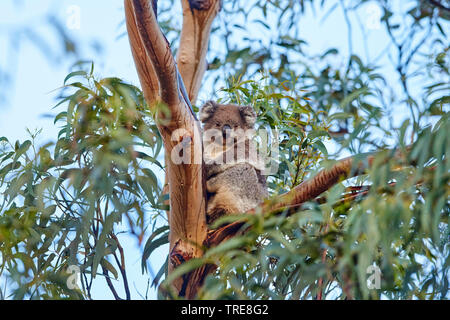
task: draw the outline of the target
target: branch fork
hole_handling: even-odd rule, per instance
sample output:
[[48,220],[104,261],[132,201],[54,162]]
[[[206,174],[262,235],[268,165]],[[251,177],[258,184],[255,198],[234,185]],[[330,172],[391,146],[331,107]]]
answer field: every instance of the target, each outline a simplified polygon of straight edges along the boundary
[[[193,1],[183,0],[183,28],[180,43],[179,71],[165,36],[161,33],[156,17],[156,1],[146,0],[124,0],[127,27],[131,49],[146,102],[158,117],[156,106],[161,102],[167,106],[170,114],[169,121],[157,122],[158,129],[163,139],[166,155],[170,155],[178,143],[177,139],[173,140],[173,133],[179,129],[184,130],[183,143],[188,144],[192,157],[203,152],[200,126],[190,106],[190,100],[195,102],[206,67],[206,55],[211,25],[222,4],[217,0]],[[206,238],[206,194],[203,165],[201,161],[178,164],[173,163],[169,156],[166,156],[166,180],[170,196],[170,214],[168,215],[170,228],[169,240],[170,244],[170,259],[169,272],[173,271],[176,266],[190,259],[203,256],[202,244]],[[195,272],[191,276],[176,280],[173,285],[179,294],[188,298],[194,298],[200,282]],[[185,86],[188,97],[183,94]]]

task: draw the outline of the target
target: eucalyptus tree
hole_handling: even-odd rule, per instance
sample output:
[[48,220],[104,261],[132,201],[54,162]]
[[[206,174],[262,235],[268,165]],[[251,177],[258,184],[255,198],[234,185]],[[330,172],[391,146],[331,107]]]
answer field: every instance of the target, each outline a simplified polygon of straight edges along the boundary
[[[1,273],[15,284],[14,298],[91,298],[92,278],[102,274],[116,299],[131,298],[123,250],[119,237],[119,225],[126,221],[126,230],[143,242],[148,230],[152,231],[143,248],[142,270],[156,248],[169,242],[167,261],[152,280],[161,298],[216,299],[275,299],[446,298],[448,294],[449,233],[448,40],[445,31],[450,12],[442,1],[409,1],[408,11],[395,12],[392,1],[378,1],[383,25],[391,41],[388,47],[401,90],[400,99],[390,90],[392,86],[377,69],[376,61],[367,63],[353,52],[351,18],[367,1],[338,1],[329,8],[330,12],[341,6],[349,31],[349,47],[344,66],[333,65],[329,56],[344,57],[333,47],[320,54],[309,55],[301,38],[301,19],[307,7],[318,1],[222,2],[218,0],[182,0],[182,19],[172,16],[171,4],[145,0],[124,0],[124,8],[127,31],[141,89],[117,78],[96,79],[92,67],[68,74],[58,107],[67,106],[54,120],[62,126],[55,144],[36,147],[32,140],[14,144],[3,138],[4,148],[0,157],[0,179],[3,201],[0,210]],[[201,128],[196,116],[199,95],[207,83],[222,87],[218,97],[222,102],[252,105],[258,114],[258,127],[277,133],[270,142],[279,146],[276,157],[271,155],[278,169],[267,178],[271,197],[249,212],[222,218],[210,227],[205,222],[206,197]],[[81,288],[71,288],[67,272],[71,265],[81,267]],[[260,25],[268,42],[244,34],[250,23]],[[410,115],[398,124],[391,120],[399,108],[406,108]],[[110,276],[121,277],[125,296],[120,295]],[[215,52],[208,44],[220,38],[224,50]],[[188,161],[175,162],[173,155],[179,155],[180,145]],[[412,92],[411,82],[421,81],[420,92]],[[67,83],[77,76],[81,81]]]

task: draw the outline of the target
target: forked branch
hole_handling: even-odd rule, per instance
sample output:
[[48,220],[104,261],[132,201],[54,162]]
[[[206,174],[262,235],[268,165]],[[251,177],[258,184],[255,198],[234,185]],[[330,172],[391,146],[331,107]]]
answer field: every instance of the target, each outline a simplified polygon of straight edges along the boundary
[[[158,25],[153,4],[151,0],[125,0],[127,24],[130,35],[130,43],[143,90],[146,95],[147,102],[151,108],[155,107],[159,97],[168,109],[171,117],[165,117],[163,122],[156,120],[158,129],[163,139],[167,162],[168,181],[170,196],[170,212],[169,217],[170,233],[169,237],[170,247],[170,258],[169,273],[182,262],[202,255],[202,244],[206,237],[206,224],[205,211],[206,207],[204,183],[201,157],[202,153],[202,143],[200,127],[185,100],[181,98],[178,83],[179,79],[175,61],[166,38],[161,32]],[[176,290],[188,297],[195,295],[195,281],[179,279],[173,284]],[[190,158],[182,163],[174,163],[170,156],[181,142],[184,147],[183,152],[190,152]],[[158,90],[156,95],[156,86]]]

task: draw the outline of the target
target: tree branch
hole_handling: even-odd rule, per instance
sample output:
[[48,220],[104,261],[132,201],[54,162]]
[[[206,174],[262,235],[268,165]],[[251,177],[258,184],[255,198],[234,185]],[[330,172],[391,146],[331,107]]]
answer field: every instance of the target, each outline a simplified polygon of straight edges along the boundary
[[162,100],[169,106],[179,104],[180,101],[177,80],[177,75],[173,58],[168,42],[160,30],[152,4],[149,0],[125,0],[127,3],[131,1],[137,29],[141,43],[155,70],[160,86],[160,92]]
[[447,7],[445,6],[440,2],[436,0],[428,0],[430,4],[431,4],[439,8],[440,9],[444,10],[448,12],[450,12],[450,7]]
[[196,100],[207,65],[206,58],[212,22],[221,8],[221,0],[204,0],[200,1],[186,0],[181,0],[183,11],[183,25],[181,33],[180,46],[177,61],[180,73],[184,81],[189,98],[193,103]]
[[[248,211],[247,213],[254,213],[260,210],[264,214],[287,209],[291,212],[295,212],[300,206],[306,202],[314,199],[340,181],[352,177],[362,174],[372,165],[375,155],[368,155],[364,161],[355,162],[356,157],[351,157],[340,160],[328,169],[324,169],[312,178],[302,183],[288,192],[280,196],[274,201],[266,201],[256,208]],[[241,228],[246,222],[238,221],[217,229],[210,231],[204,244],[208,247],[215,246],[222,242],[235,236],[240,232],[246,232]]]
[[126,300],[130,300],[131,296],[129,288],[128,280],[126,272],[125,259],[124,250],[115,234],[111,233],[111,237],[116,243],[121,257],[120,262],[115,252],[113,255],[120,270],[124,283],[124,287],[126,295]]
[[108,286],[112,293],[116,301],[117,300],[122,300],[124,299],[120,298],[109,276],[108,270],[102,265],[101,265],[103,273],[104,276]]
[[155,102],[160,100],[159,87],[158,79],[156,73],[150,60],[146,53],[145,49],[138,32],[136,19],[133,10],[131,1],[125,1],[124,5],[125,9],[126,23],[131,49],[142,88],[146,101],[151,105]]

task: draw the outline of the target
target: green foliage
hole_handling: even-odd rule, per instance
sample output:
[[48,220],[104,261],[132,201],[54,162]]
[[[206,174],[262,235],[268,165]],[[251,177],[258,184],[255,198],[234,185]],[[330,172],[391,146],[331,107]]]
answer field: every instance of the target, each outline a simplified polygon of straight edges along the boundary
[[[260,214],[225,218],[217,223],[244,219],[250,231],[206,251],[205,257],[184,263],[167,279],[168,259],[152,278],[152,285],[166,288],[170,281],[206,263],[217,264],[218,270],[207,278],[198,296],[205,299],[334,299],[357,298],[380,299],[446,299],[449,294],[449,121],[449,46],[446,32],[449,16],[426,1],[407,0],[408,11],[396,10],[395,1],[378,0],[382,13],[381,22],[392,43],[375,58],[363,57],[353,50],[351,32],[348,39],[348,53],[332,47],[311,54],[307,41],[301,38],[305,12],[327,9],[324,19],[341,8],[347,24],[349,30],[368,1],[235,1],[224,1],[222,13],[213,25],[211,41],[223,45],[220,50],[213,45],[208,55],[209,65],[205,83],[210,84],[201,94],[216,94],[221,101],[253,105],[258,113],[258,126],[279,132],[278,171],[269,177],[269,187],[274,199],[312,176],[334,159],[348,155],[396,147],[402,151],[401,159],[386,151],[378,154],[374,165],[367,174],[338,184],[314,202],[307,203],[295,213]],[[36,133],[30,133],[30,140],[13,143],[0,136],[0,277],[6,280],[11,292],[0,291],[0,298],[61,299],[91,298],[92,279],[99,274],[107,280],[122,277],[127,291],[120,241],[120,232],[132,233],[144,247],[140,265],[144,273],[156,249],[168,242],[168,229],[164,213],[167,196],[162,194],[162,141],[140,90],[117,78],[95,79],[92,65],[89,70],[77,69],[65,78],[54,122],[61,127],[56,141],[39,147],[35,142]],[[158,21],[174,48],[179,38],[180,17],[175,18],[174,1],[160,2]],[[82,288],[72,291],[68,286],[68,266],[80,266]],[[369,289],[367,267],[380,267],[381,289]],[[398,78],[387,76],[389,66]],[[161,291],[160,298],[170,298]]]
[[330,138],[328,131],[329,123],[321,116],[322,112],[315,112],[309,104],[309,98],[304,96],[304,90],[294,88],[296,79],[276,85],[270,80],[270,76],[261,76],[261,79],[242,81],[238,79],[230,79],[226,88],[222,89],[225,95],[224,102],[245,105],[253,105],[258,115],[257,127],[265,129],[274,134],[273,139],[278,139],[279,146],[278,155],[269,155],[277,162],[278,170],[269,180],[269,185],[275,195],[289,190],[297,185],[307,177],[309,172],[316,168],[318,160],[323,159],[328,153],[323,141]]
[[[93,66],[89,72],[79,71],[67,75],[66,82],[77,76],[81,81],[65,85],[59,105],[65,103],[68,108],[55,116],[55,123],[61,126],[57,141],[37,148],[34,142],[35,135],[25,142],[12,144],[5,138],[1,138],[2,146],[0,157],[0,184],[2,192],[2,200],[0,208],[0,271],[2,276],[9,278],[14,290],[12,297],[16,299],[29,298],[73,298],[90,297],[91,278],[96,277],[101,266],[104,274],[112,273],[116,279],[119,273],[108,260],[117,259],[119,243],[115,230],[123,224],[127,224],[126,229],[134,234],[141,240],[148,226],[149,214],[158,215],[163,207],[161,196],[161,187],[155,174],[162,166],[157,159],[162,147],[162,142],[140,91],[136,88],[116,78],[96,79],[92,76]],[[66,284],[69,274],[65,271],[69,265],[80,266],[83,286],[80,290],[69,290]]]
[[[405,156],[399,158],[393,157],[393,152],[382,152],[377,155],[373,167],[350,188],[348,184],[340,183],[325,193],[325,201],[310,202],[288,217],[286,212],[269,215],[260,212],[255,215],[245,215],[223,219],[216,224],[242,220],[246,222],[242,228],[250,231],[206,251],[204,258],[184,264],[178,276],[206,263],[218,265],[216,273],[208,277],[199,295],[203,299],[317,299],[320,291],[323,299],[444,299],[448,298],[449,280],[450,235],[449,170],[448,158],[450,145],[448,113],[433,127],[423,128],[411,149],[399,146]],[[380,289],[369,289],[370,266],[377,266],[381,273]]]

